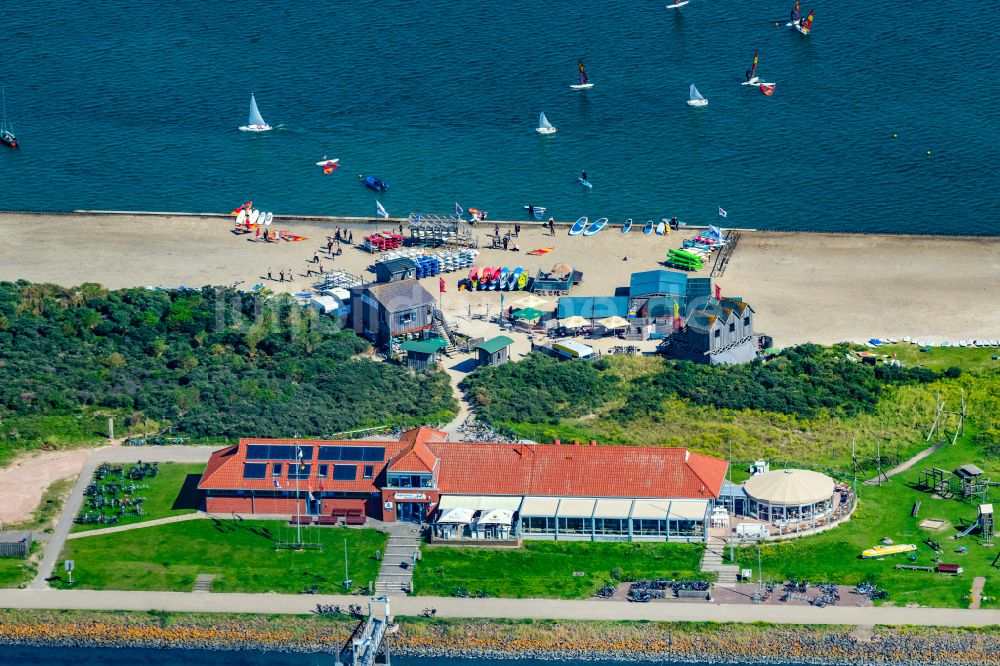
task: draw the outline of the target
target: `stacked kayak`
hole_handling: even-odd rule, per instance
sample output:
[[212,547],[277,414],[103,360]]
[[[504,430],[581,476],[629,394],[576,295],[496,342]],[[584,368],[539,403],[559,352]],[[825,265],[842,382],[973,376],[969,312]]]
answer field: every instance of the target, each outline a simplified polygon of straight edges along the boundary
[[675,267],[685,270],[694,271],[701,270],[703,266],[703,261],[701,256],[685,250],[673,249],[669,249],[667,256],[667,263]]

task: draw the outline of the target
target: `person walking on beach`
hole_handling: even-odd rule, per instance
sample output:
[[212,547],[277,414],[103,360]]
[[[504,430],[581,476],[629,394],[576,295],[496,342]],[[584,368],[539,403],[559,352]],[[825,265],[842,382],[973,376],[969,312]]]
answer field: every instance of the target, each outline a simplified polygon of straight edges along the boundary
[[285,280],[285,275],[284,270],[279,270],[279,282],[284,282]]
[[500,236],[500,232],[499,225],[495,223],[494,230],[494,236],[498,237]]
[[258,226],[255,230],[255,233],[256,241],[259,242],[261,234],[261,230]]
[[322,275],[324,273],[324,269],[322,263],[318,263],[318,273]]
[[267,272],[267,279],[271,281],[273,281],[273,276],[271,267],[268,267]]
[[294,281],[294,274],[291,268],[289,268],[288,270],[289,282]]
[[515,224],[514,229],[514,236],[518,238],[521,230],[521,225],[519,224]]
[[319,257],[318,252],[314,252],[313,263],[318,263],[319,261]]
[[505,235],[502,241],[504,250],[507,250],[510,241],[510,237]]
[[549,231],[550,229],[550,235],[554,236],[555,235],[554,224],[554,217],[550,217],[548,221]]
[[353,244],[353,231],[349,231],[348,234],[348,242],[349,244]]

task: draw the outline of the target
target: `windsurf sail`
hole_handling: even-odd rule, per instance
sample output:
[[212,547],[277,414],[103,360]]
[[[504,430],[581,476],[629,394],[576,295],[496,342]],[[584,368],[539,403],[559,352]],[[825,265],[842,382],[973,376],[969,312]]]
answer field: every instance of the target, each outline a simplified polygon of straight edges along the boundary
[[690,84],[689,99],[692,100],[703,100],[705,99],[699,92],[694,84]]
[[584,63],[581,58],[578,64],[579,76],[581,86],[582,85],[589,83],[589,80],[586,73]]
[[545,112],[541,112],[539,118],[538,127],[542,129],[550,129],[554,127],[551,124],[547,119],[544,113]]
[[800,26],[800,31],[804,34],[809,34],[813,22],[814,16],[814,11],[810,11],[809,15],[803,20]]
[[761,84],[759,87],[761,92],[765,95],[769,96],[773,95],[775,88],[775,84]]
[[754,78],[756,75],[759,57],[759,52],[755,49],[755,54],[753,59],[752,66],[750,72],[750,79]]
[[800,9],[800,5],[799,0],[796,0],[794,12],[794,20],[798,20],[801,16]]
[[251,99],[249,116],[248,125],[252,126],[257,125],[266,125],[266,123],[259,112],[253,92],[251,95]]

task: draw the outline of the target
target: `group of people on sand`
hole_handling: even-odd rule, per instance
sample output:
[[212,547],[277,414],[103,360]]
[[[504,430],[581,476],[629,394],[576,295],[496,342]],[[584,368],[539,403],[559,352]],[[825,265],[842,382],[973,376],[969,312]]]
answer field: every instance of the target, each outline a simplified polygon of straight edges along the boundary
[[499,225],[494,225],[494,233],[491,239],[491,249],[502,249],[516,252],[520,251],[519,245],[515,239],[519,237],[521,229],[521,224],[515,224],[513,230],[509,230],[501,237]]
[[[303,278],[315,275],[322,275],[327,272],[321,261],[321,251],[330,262],[343,253],[342,243],[353,244],[353,232],[349,229],[337,227],[332,235],[326,237],[326,242],[319,250],[314,252],[312,259],[306,261],[306,267],[304,272],[300,274]],[[282,282],[294,282],[294,272],[290,268],[286,270],[279,270],[276,279],[272,268],[268,267],[266,275],[266,280]]]
[[[286,275],[289,282],[294,281],[294,274],[291,268],[286,270],[278,270],[278,277],[277,281],[282,282],[286,282]],[[274,275],[271,267],[268,267],[266,275],[266,280],[275,281]]]

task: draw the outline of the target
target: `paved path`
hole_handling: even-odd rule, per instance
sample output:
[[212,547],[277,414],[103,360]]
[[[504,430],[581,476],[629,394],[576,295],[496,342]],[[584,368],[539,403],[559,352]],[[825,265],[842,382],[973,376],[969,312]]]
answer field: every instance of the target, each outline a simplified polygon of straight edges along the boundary
[[117,464],[132,463],[141,460],[145,462],[177,462],[190,463],[207,462],[212,452],[220,447],[181,446],[130,447],[113,446],[96,449],[90,454],[64,507],[62,515],[52,534],[35,578],[30,585],[30,589],[43,589],[48,587],[47,579],[52,576],[60,553],[73,525],[73,521],[83,504],[84,490],[91,481],[94,472],[99,465],[105,462]]
[[413,572],[420,549],[420,532],[418,526],[407,523],[396,523],[390,525],[388,531],[390,535],[381,564],[375,589],[379,594],[404,594],[406,589],[412,589],[412,582]]
[[[469,618],[519,618],[569,620],[641,620],[664,621],[761,622],[792,624],[958,626],[983,626],[1000,624],[1000,610],[982,610],[839,606],[821,608],[797,606],[768,606],[676,603],[635,604],[622,601],[585,600],[497,599],[488,600],[430,597],[406,597],[392,596],[392,608],[397,615],[417,616],[426,607],[436,608],[438,617]],[[190,593],[180,592],[131,592],[36,589],[0,590],[0,608],[70,609],[287,614],[307,614],[312,612],[317,603],[346,605],[360,601],[358,596]]]
[[[894,467],[886,472],[883,472],[882,477],[887,479],[911,468],[917,463],[931,455],[948,442],[943,440],[919,452],[907,460]],[[863,483],[870,486],[877,485],[879,481],[879,476],[864,481]]]
[[205,519],[209,517],[209,514],[199,511],[194,513],[168,517],[130,524],[73,533],[70,533],[65,540],[71,540],[133,530],[165,524],[195,520]]
[[986,581],[986,577],[975,577],[971,589],[971,594],[970,609],[980,609],[982,594]]

